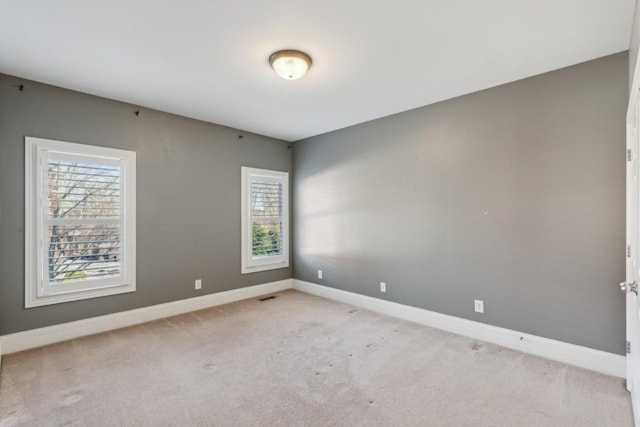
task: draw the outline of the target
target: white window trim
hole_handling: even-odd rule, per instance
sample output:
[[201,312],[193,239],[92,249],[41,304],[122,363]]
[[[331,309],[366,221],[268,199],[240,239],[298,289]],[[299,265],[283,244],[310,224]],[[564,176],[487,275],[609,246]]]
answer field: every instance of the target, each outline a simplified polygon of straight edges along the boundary
[[[241,167],[241,209],[241,273],[244,274],[289,267],[289,173],[285,172],[245,167]],[[259,260],[253,260],[251,252],[252,248],[252,228],[250,211],[251,201],[251,177],[259,177],[268,180],[277,180],[283,184],[282,243],[283,253],[276,256],[264,257]]]
[[[25,137],[25,308],[29,308],[111,295],[136,291],[136,152],[30,137]],[[50,295],[38,291],[38,270],[42,263],[43,252],[39,253],[38,242],[43,224],[42,217],[44,210],[38,202],[40,189],[36,184],[41,173],[38,163],[43,150],[71,153],[84,156],[105,157],[121,161],[123,165],[124,211],[124,245],[122,249],[123,281],[115,285],[111,284],[107,286]]]

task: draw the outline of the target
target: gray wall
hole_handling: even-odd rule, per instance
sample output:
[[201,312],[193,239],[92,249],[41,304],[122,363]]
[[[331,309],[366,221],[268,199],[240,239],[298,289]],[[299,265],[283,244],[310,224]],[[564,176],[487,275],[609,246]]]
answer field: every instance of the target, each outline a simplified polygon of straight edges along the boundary
[[[620,354],[625,350],[625,300],[617,285],[625,276],[625,114],[628,92],[628,52],[622,53],[294,143],[293,165],[294,277],[300,279],[456,316]],[[474,313],[473,299],[485,300],[485,315]],[[379,293],[379,281],[387,281],[387,294]],[[318,269],[323,270],[324,280],[316,279]]]
[[[6,76],[0,74],[0,334],[4,334],[257,284],[291,278],[291,269],[240,275],[240,167],[247,166],[288,171],[291,165],[290,151],[286,142],[160,112],[141,109],[140,116],[134,116],[135,106]],[[132,150],[137,151],[137,292],[29,309],[24,309],[24,136],[31,136]],[[194,291],[194,279],[203,278],[203,290]],[[18,84],[25,84],[24,91],[16,90]]]

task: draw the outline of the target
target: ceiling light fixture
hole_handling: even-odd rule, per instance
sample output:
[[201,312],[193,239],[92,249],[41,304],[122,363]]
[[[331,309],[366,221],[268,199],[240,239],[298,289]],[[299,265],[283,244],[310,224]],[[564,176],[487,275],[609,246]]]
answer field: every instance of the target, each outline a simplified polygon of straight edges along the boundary
[[269,62],[277,74],[284,79],[289,80],[295,80],[304,76],[313,63],[310,56],[303,52],[295,50],[283,50],[273,53],[269,58]]

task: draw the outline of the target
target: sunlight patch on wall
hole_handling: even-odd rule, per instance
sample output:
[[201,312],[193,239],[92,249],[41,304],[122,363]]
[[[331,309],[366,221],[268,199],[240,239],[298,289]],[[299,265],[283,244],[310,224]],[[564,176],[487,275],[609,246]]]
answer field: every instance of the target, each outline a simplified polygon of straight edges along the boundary
[[339,178],[340,172],[336,166],[325,170],[321,173],[306,178],[301,181],[296,197],[297,212],[296,219],[300,231],[299,235],[298,248],[307,255],[316,256],[335,256],[338,249],[338,213],[340,209],[337,202],[341,199],[339,184],[343,180]]

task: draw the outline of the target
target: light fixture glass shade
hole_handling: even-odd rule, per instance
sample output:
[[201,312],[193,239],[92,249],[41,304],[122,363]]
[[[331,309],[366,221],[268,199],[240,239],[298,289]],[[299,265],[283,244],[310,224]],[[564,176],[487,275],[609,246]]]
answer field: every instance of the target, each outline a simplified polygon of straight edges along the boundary
[[289,80],[295,80],[304,76],[312,63],[311,58],[306,54],[302,52],[293,50],[284,50],[273,53],[268,60],[277,74],[284,79]]

